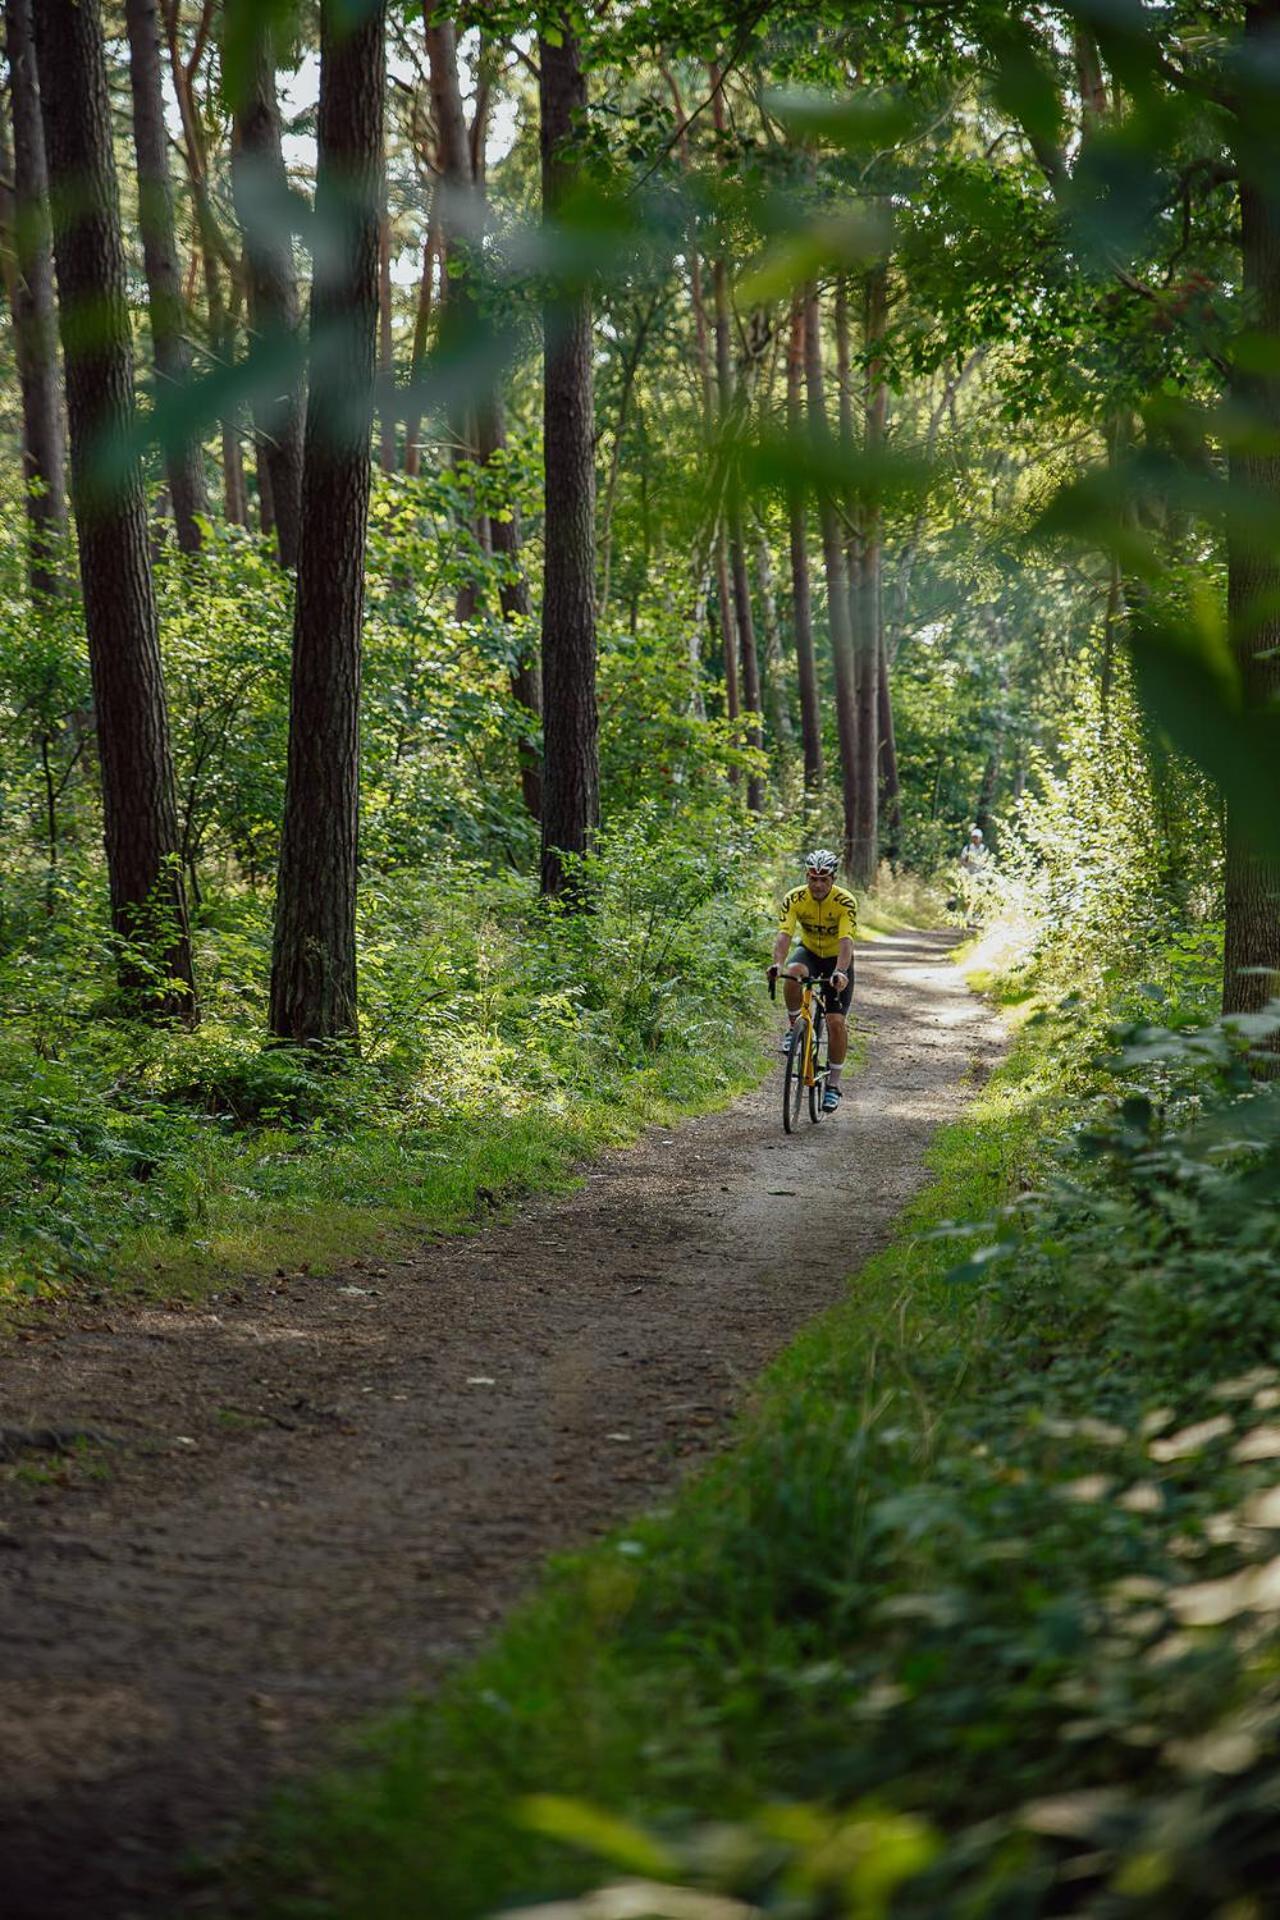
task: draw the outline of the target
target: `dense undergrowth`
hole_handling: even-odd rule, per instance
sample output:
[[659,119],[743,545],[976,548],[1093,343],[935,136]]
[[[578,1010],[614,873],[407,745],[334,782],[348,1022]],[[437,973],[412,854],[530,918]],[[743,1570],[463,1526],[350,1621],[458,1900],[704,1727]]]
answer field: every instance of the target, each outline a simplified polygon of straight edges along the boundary
[[453,1225],[505,1193],[562,1178],[575,1154],[631,1136],[646,1120],[720,1101],[758,1076],[764,1002],[753,948],[760,944],[760,873],[769,869],[767,842],[726,806],[702,813],[696,838],[653,809],[635,809],[586,864],[583,880],[595,910],[572,916],[539,902],[531,879],[456,857],[367,880],[361,900],[361,1051],[320,1056],[263,1045],[262,1024],[270,945],[270,901],[244,887],[205,898],[195,931],[205,1010],[196,1034],[115,1015],[97,872],[61,863],[56,913],[44,913],[43,878],[25,913],[10,891],[8,951],[0,959],[0,987],[9,1013],[0,1089],[0,1286],[11,1299],[77,1278],[174,1290],[203,1273],[258,1271],[365,1249],[371,1234]]
[[650,1891],[556,1914],[886,1916],[1263,1915],[1280,1866],[1273,1815],[1280,1786],[1280,1492],[1280,1100],[1241,1068],[1249,1036],[1213,1023],[1211,942],[1181,942],[1109,1009],[1055,1002],[1023,1023],[1010,1060],[933,1151],[935,1182],[909,1213],[894,1245],[857,1276],[847,1302],[804,1336],[771,1373],[734,1449],[663,1512],[551,1572],[540,1595],[437,1703],[407,1712],[376,1735],[371,1755],[278,1808],[250,1881],[255,1914],[455,1919],[638,1880]]

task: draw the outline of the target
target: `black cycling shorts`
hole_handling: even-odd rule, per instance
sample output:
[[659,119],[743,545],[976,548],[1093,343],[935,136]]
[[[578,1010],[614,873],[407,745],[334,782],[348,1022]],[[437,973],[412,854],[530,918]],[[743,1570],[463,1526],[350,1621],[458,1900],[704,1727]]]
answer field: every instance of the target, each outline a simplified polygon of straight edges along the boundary
[[[801,944],[795,948],[788,957],[785,967],[804,963],[811,977],[826,979],[836,970],[836,957],[822,958]],[[853,970],[851,961],[845,988],[839,995],[827,995],[828,1010],[847,1016],[851,1004],[853,985]]]

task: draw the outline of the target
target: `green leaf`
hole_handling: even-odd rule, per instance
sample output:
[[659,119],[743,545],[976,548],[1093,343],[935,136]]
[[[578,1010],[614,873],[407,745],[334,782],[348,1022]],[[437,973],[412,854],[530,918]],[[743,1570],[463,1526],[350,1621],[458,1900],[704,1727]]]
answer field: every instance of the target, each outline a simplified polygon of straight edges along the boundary
[[541,1794],[525,1797],[519,1804],[520,1824],[529,1830],[575,1847],[627,1871],[655,1879],[670,1879],[679,1871],[674,1857],[649,1835],[626,1820],[581,1801],[557,1795]]

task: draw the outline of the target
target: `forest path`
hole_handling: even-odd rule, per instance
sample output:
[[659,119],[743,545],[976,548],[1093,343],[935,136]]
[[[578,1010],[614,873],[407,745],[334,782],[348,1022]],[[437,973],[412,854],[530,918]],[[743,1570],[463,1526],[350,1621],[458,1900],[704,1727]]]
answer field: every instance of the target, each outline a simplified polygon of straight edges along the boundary
[[[859,949],[856,1011],[869,1051],[835,1121],[783,1136],[777,1073],[726,1112],[660,1130],[591,1164],[580,1191],[523,1202],[510,1218],[471,1236],[428,1243],[412,1259],[246,1288],[197,1309],[112,1310],[51,1318],[6,1357],[2,1428],[92,1428],[114,1436],[103,1480],[41,1491],[10,1484],[0,1499],[0,1748],[0,1901],[9,1920],[176,1913],[179,1857],[249,1811],[275,1778],[322,1755],[327,1734],[433,1680],[490,1629],[546,1556],[637,1510],[715,1447],[756,1374],[801,1325],[841,1296],[847,1276],[886,1240],[896,1214],[922,1181],[924,1147],[998,1056],[1002,1031],[945,956],[954,935],[911,933]],[[827,1258],[806,1257],[821,1228]]]

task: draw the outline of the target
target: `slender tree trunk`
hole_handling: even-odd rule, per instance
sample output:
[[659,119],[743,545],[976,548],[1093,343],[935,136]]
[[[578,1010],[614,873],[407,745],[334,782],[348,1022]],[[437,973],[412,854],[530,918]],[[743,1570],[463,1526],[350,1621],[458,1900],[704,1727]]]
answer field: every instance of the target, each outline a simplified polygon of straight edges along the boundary
[[294,623],[289,748],[271,986],[270,1027],[274,1035],[300,1043],[354,1036],[357,1032],[355,912],[357,895],[359,711],[364,564],[371,471],[371,437],[378,306],[379,217],[382,193],[385,0],[363,9],[354,25],[344,0],[322,0],[316,217],[331,242],[318,258],[311,299],[311,377],[306,420],[302,524]]
[[[714,561],[716,578],[718,623],[723,661],[726,718],[732,722],[739,718],[740,708],[736,630],[729,570],[728,545],[722,518],[716,528]],[[730,771],[730,779],[736,782],[739,770],[734,766]]]
[[105,441],[126,444],[133,427],[134,400],[126,276],[112,144],[112,126],[99,0],[41,0],[36,14],[37,52],[52,203],[59,209],[54,238],[71,441],[73,493],[95,707],[113,927],[122,942],[120,985],[150,1011],[195,1018],[194,982],[179,859],[179,840],[143,487],[136,458],[107,487],[97,464]]
[[[588,293],[574,290],[544,309],[545,550],[542,625],[544,732],[541,886],[545,895],[566,892],[564,856],[587,850],[598,820],[599,791],[596,671],[594,511],[595,479],[591,313]],[[564,19],[555,45],[544,33],[539,44],[543,215],[556,220],[577,173],[573,147],[586,106],[586,85],[576,35]]]
[[[800,701],[805,791],[811,800],[820,793],[823,780],[822,734],[814,653],[806,503],[803,486],[793,481],[789,488],[788,504],[793,613],[793,630]],[[793,300],[788,358],[787,414],[789,432],[797,445],[804,431],[805,339],[805,300],[799,295]]]
[[[157,391],[160,397],[190,385],[192,368],[190,348],[186,337],[165,124],[161,58],[162,25],[156,0],[126,0],[126,19],[130,48],[130,75],[140,215]],[[177,541],[183,552],[197,552],[203,542],[199,519],[209,514],[202,454],[197,441],[168,435],[163,452]]]
[[397,470],[394,344],[393,331],[392,233],[389,210],[384,206],[379,232],[379,334],[378,365],[382,395],[380,410],[380,463],[383,473],[393,473]]
[[422,410],[419,394],[427,356],[432,316],[435,260],[439,245],[438,198],[432,187],[427,232],[424,240],[421,273],[412,346],[404,458],[404,469],[407,476],[416,477],[421,473],[421,432]]
[[282,124],[277,92],[275,43],[268,21],[261,21],[246,62],[243,95],[235,106],[232,183],[248,269],[249,321],[259,352],[278,356],[280,369],[272,385],[257,405],[255,424],[259,454],[259,493],[264,503],[269,500],[281,565],[291,570],[297,566],[300,532],[304,422],[301,362],[301,312],[293,249],[289,181],[283,155]]
[[884,850],[890,862],[896,865],[901,853],[901,811],[900,786],[890,678],[885,639],[882,627],[880,636],[878,681],[879,723],[880,818],[884,833]]
[[[834,672],[837,725],[841,757],[843,812],[843,857],[846,871],[853,872],[857,748],[854,698],[852,641],[839,512],[830,486],[821,486],[818,496],[827,587],[828,613]],[[820,453],[829,453],[830,435],[824,392],[819,308],[816,286],[811,282],[806,294],[804,346],[810,432]]]
[[764,679],[764,694],[776,748],[782,756],[789,757],[793,747],[794,737],[791,714],[787,694],[772,556],[767,528],[763,519],[756,522],[757,571],[764,637],[763,657]]
[[[513,702],[529,716],[529,722],[518,743],[521,789],[525,807],[534,820],[541,820],[541,754],[539,738],[542,714],[542,683],[533,629],[528,582],[520,559],[521,536],[519,514],[513,500],[509,517],[491,516],[489,524],[493,552],[503,563],[504,575],[499,588],[501,611],[514,640],[514,656],[509,675]],[[481,404],[478,421],[479,455],[485,465],[506,448],[505,422],[500,398],[494,393]]]
[[[198,58],[189,69],[182,56],[179,34],[180,0],[163,0],[163,15],[172,78],[182,122],[188,177],[191,189],[205,285],[209,355],[216,365],[228,365],[234,359],[235,327],[223,295],[221,269],[224,263],[229,275],[234,276],[234,260],[226,251],[210,195],[206,143],[194,95],[194,81]],[[231,524],[247,525],[247,507],[238,426],[233,406],[221,421],[224,515]]]
[[[1280,990],[1280,861],[1259,852],[1248,819],[1237,805],[1228,805],[1226,839],[1226,927],[1222,1010],[1227,1013],[1257,1011]],[[1269,338],[1280,336],[1280,185],[1276,182],[1280,150],[1271,102],[1262,93],[1242,110],[1238,143],[1244,305],[1250,326]],[[1253,713],[1280,700],[1280,551],[1242,525],[1243,514],[1230,525],[1228,540],[1228,614],[1234,653],[1242,676],[1246,708]],[[1250,373],[1236,366],[1233,396],[1254,430],[1251,440],[1231,454],[1232,479],[1251,494],[1280,497],[1280,375],[1270,371]],[[1245,45],[1253,65],[1266,72],[1280,47],[1280,0],[1257,0],[1245,7]]]
[[30,0],[5,0],[13,131],[13,232],[14,266],[12,295],[15,347],[23,414],[23,478],[28,531],[28,568],[33,595],[46,598],[58,593],[57,551],[67,520],[65,454],[60,398],[47,168]]
[[[433,8],[427,15],[426,39],[440,172],[437,195],[444,274],[441,285],[440,337],[442,349],[465,351],[477,318],[469,257],[475,237],[475,195],[470,146],[458,74],[456,29],[453,21],[438,19]],[[465,397],[460,397],[448,405],[448,420],[454,451],[465,457],[474,452],[474,433]]]
[[[735,498],[730,507],[730,550],[734,605],[741,655],[743,704],[748,721],[747,742],[758,751],[764,746],[761,722],[761,690],[749,577],[747,570],[744,527],[740,502]],[[748,774],[747,801],[751,810],[759,812],[763,805],[763,776],[754,768]]]
[[[859,544],[860,579],[854,601],[854,633],[859,757],[857,787],[857,838],[852,876],[856,885],[869,886],[875,879],[879,858],[878,790],[879,786],[879,677],[883,643],[882,577],[882,510],[873,479],[862,491],[860,503],[861,537]],[[873,471],[883,448],[887,422],[887,387],[881,350],[887,314],[887,274],[883,263],[868,269],[864,291],[863,328],[866,357],[866,391],[863,445]]]

